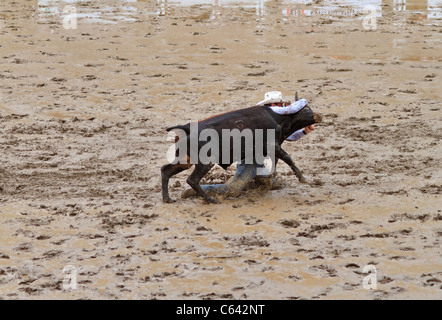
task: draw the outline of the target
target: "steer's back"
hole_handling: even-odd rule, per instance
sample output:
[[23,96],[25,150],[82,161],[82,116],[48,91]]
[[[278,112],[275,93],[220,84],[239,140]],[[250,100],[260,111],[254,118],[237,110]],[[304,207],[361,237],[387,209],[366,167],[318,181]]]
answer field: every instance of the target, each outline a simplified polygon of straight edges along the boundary
[[263,106],[255,106],[247,108],[232,111],[207,118],[198,122],[199,131],[208,128],[214,129],[216,130],[241,128],[256,129],[268,129],[272,128],[275,129],[277,125],[274,119],[271,115],[268,108]]
[[[272,116],[269,108],[262,106],[254,106],[247,108],[241,109],[228,112],[212,116],[208,118],[198,121],[198,131],[200,132],[205,129],[213,129],[220,132],[223,129],[227,129],[231,130],[236,128],[241,130],[247,128],[252,130],[259,129],[276,129],[277,125],[278,125]],[[179,125],[167,128],[166,130],[170,131],[174,129],[182,129],[189,134],[190,130],[190,123],[183,125]]]

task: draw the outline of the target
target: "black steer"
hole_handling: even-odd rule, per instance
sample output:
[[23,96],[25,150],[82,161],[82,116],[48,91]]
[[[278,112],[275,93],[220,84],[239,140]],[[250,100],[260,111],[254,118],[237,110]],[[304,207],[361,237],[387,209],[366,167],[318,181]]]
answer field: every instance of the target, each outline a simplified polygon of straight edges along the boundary
[[[285,162],[294,172],[301,183],[307,183],[301,172],[296,166],[292,159],[281,147],[282,143],[294,132],[305,127],[322,121],[322,116],[312,111],[308,105],[297,113],[285,115],[281,115],[274,112],[269,107],[263,106],[255,106],[214,116],[198,122],[198,134],[205,129],[215,129],[221,138],[223,129],[238,129],[241,131],[245,129],[250,129],[253,133],[257,129],[263,129],[264,137],[266,141],[268,129],[273,129],[275,134],[275,150],[274,155],[276,159],[272,159],[274,163],[279,159]],[[166,130],[168,131],[180,129],[186,134],[188,149],[186,163],[168,164],[161,167],[162,180],[162,191],[163,201],[168,203],[175,202],[169,197],[168,186],[169,179],[173,176],[189,168],[193,165],[190,160],[190,127],[190,123],[187,124],[171,127]],[[195,168],[187,180],[187,183],[196,191],[198,195],[203,197],[207,202],[216,203],[217,201],[206,193],[200,185],[200,180],[207,174],[214,164],[212,163],[205,164],[201,162],[196,162]],[[244,148],[242,148],[240,159],[234,159],[233,155],[232,144],[230,144],[230,154],[227,161],[217,163],[226,170],[234,161],[240,160],[244,160],[245,154]],[[198,151],[209,141],[198,141]],[[219,139],[220,149],[219,159],[223,159],[222,150],[222,139]],[[264,156],[268,155],[264,144]],[[175,141],[179,141],[177,136]]]

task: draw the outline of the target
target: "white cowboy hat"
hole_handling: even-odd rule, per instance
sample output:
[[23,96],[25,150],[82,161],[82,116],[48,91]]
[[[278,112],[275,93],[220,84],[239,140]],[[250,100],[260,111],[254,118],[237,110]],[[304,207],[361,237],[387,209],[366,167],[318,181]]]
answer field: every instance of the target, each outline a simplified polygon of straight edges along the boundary
[[288,100],[283,98],[282,93],[279,91],[273,91],[265,93],[265,99],[259,102],[257,105],[260,106],[272,103],[281,103],[288,102]]

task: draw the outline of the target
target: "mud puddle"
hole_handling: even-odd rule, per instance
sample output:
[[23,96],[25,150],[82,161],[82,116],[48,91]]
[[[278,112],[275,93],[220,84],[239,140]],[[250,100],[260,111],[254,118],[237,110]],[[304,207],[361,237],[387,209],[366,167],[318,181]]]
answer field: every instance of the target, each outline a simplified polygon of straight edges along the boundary
[[[367,14],[361,2],[348,1],[258,2],[74,1],[18,1],[0,6],[0,299],[301,299],[437,299],[442,297],[441,222],[441,99],[440,92],[441,64],[440,1],[368,1],[376,10],[376,29],[366,30],[362,23]],[[171,196],[179,200],[169,206],[161,202],[159,173],[169,147],[165,128],[256,103],[269,90],[279,90],[289,97],[296,91],[325,117],[312,133],[299,142],[283,144],[312,185],[300,185],[284,163],[278,167],[279,185],[275,190],[251,190],[236,198],[223,200],[220,205],[207,205],[199,199],[179,199],[188,173],[179,174],[171,182]],[[65,29],[63,23],[68,14],[64,5],[74,6],[77,15],[77,29]],[[215,168],[206,179],[221,183],[235,171]],[[377,276],[376,288],[364,288],[364,277]],[[77,288],[68,286],[75,273]],[[375,274],[364,271],[366,266],[374,266]]]

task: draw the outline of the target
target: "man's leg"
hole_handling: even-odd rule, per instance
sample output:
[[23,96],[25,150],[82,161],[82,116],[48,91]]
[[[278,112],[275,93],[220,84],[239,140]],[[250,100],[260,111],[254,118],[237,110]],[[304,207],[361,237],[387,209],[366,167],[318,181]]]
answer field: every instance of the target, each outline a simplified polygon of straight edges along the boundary
[[[264,172],[264,175],[257,175],[254,180],[255,184],[254,183],[254,187],[263,187],[266,189],[271,190],[276,184],[278,180],[277,176],[276,167],[278,162],[278,158],[275,159],[275,165],[274,170],[271,174],[269,169],[268,171],[268,168],[266,173],[265,168],[267,168],[263,165],[259,166],[257,166],[261,168],[261,172]],[[259,172],[258,170],[257,173]]]

